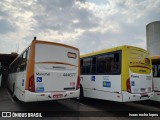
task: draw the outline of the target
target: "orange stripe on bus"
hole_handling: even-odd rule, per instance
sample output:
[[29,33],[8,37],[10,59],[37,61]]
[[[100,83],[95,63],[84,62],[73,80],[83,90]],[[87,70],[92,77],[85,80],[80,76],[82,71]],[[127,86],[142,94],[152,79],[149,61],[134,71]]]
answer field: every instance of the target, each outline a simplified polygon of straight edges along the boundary
[[35,57],[35,45],[36,41],[34,40],[33,40],[30,47],[29,56],[28,64],[27,69],[26,82],[25,89],[28,89],[28,83],[29,79],[33,74],[34,76],[34,69],[35,59],[34,61]]
[[[73,49],[78,51],[79,53],[79,49],[71,46],[59,43],[50,42],[46,41],[37,40],[33,40],[30,46],[29,57],[27,69],[26,75],[27,73],[26,77],[26,81],[25,88],[27,91],[28,87],[28,83],[29,79],[33,74],[34,76],[34,70],[35,68],[34,69],[35,61],[35,47],[36,43],[45,44],[55,45],[59,46],[63,46],[64,47]],[[71,64],[66,63],[54,62],[56,64],[65,64],[73,66],[76,66]]]
[[44,44],[48,44],[52,45],[61,46],[68,48],[75,49],[73,50],[78,50],[79,52],[79,49],[75,47],[63,44],[59,43],[52,42],[39,40],[35,40],[36,43]]
[[60,62],[36,62],[36,64],[61,64],[73,66],[79,67],[77,66],[72,64]]

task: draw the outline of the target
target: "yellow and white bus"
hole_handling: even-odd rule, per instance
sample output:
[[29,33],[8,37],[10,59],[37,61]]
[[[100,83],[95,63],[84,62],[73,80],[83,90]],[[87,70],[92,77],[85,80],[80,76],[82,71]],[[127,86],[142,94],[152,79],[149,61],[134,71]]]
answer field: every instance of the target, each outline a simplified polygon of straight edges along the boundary
[[37,40],[33,40],[29,46],[11,63],[9,70],[9,74],[8,85],[13,94],[13,97],[17,97],[20,101],[28,102],[37,101],[43,101],[54,100],[70,98],[77,98],[79,97],[80,81],[80,65],[79,60],[80,62],[79,53],[79,49],[78,49],[74,47],[58,43]]
[[160,56],[153,56],[151,57],[152,61],[153,73],[153,83],[154,97],[150,100],[159,101],[160,101]]
[[81,56],[81,85],[80,98],[86,97],[113,101],[124,102],[134,101],[147,100],[153,97],[154,93],[152,90],[152,65],[151,65],[149,52],[143,49],[136,47],[124,45],[125,46],[121,46],[103,50],[87,54]]

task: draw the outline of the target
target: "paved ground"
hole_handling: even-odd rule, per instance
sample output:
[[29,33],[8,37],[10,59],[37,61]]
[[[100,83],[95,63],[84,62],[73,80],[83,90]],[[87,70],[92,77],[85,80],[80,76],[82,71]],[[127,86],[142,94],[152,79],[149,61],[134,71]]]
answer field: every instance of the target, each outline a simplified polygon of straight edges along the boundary
[[[0,91],[0,117],[3,111],[7,112],[5,111],[12,112],[25,113],[26,111],[31,113],[38,112],[42,113],[43,118],[40,119],[54,119],[60,119],[58,120],[65,119],[73,119],[73,120],[77,119],[86,120],[93,119],[98,120],[102,119],[107,120],[105,119],[114,120],[124,119],[122,120],[129,119],[152,119],[154,118],[150,117],[125,117],[125,118],[122,116],[134,115],[141,113],[144,114],[144,113],[149,115],[150,112],[153,116],[153,112],[155,114],[157,114],[160,116],[160,103],[158,102],[148,101],[129,103],[122,103],[93,99],[84,99],[86,100],[80,102],[76,100],[72,99],[63,100],[55,101],[43,102],[25,103],[21,103],[23,102],[13,100],[10,93],[7,89],[1,88]],[[157,117],[153,119],[156,119],[159,120],[159,117]],[[43,117],[46,116],[46,115],[51,117]],[[0,118],[1,119],[7,119],[5,118]],[[23,119],[21,118],[15,118],[18,119]]]

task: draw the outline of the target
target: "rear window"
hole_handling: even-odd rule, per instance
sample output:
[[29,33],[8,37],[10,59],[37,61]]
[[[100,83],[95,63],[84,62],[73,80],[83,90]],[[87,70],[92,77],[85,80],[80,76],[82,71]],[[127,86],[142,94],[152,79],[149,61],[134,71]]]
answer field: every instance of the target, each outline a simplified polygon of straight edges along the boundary
[[73,58],[76,59],[77,57],[76,53],[68,52],[68,56],[69,58]]
[[71,48],[69,48],[62,46],[53,45],[47,44],[36,44],[35,55],[35,62],[56,62],[67,63],[77,66],[78,64],[78,54],[79,56],[78,52],[80,52]]
[[152,69],[153,73],[153,77],[160,77],[160,62],[155,62],[154,64],[153,62]]
[[128,56],[129,61],[130,65],[141,65],[150,66],[151,62],[150,63],[150,58],[149,54],[139,50],[134,49],[130,49],[127,56]]

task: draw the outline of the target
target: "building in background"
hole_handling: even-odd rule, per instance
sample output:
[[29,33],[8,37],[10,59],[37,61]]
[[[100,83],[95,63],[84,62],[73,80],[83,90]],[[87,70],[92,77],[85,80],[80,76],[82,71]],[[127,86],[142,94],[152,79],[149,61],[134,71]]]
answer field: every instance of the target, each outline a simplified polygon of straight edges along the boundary
[[17,53],[13,53],[9,54],[0,54],[0,87],[6,87],[8,76],[8,70],[9,66],[11,63],[18,55]]
[[150,53],[152,57],[153,56],[160,55],[160,21],[156,21],[151,23],[150,23],[146,26],[146,30],[147,44],[147,49]]
[[150,100],[159,101],[160,101],[160,21],[156,21],[156,22],[149,23],[146,27],[147,43],[147,49],[150,53],[152,57],[151,56],[152,60],[152,66],[153,70],[152,68],[153,76],[153,83],[154,97]]

